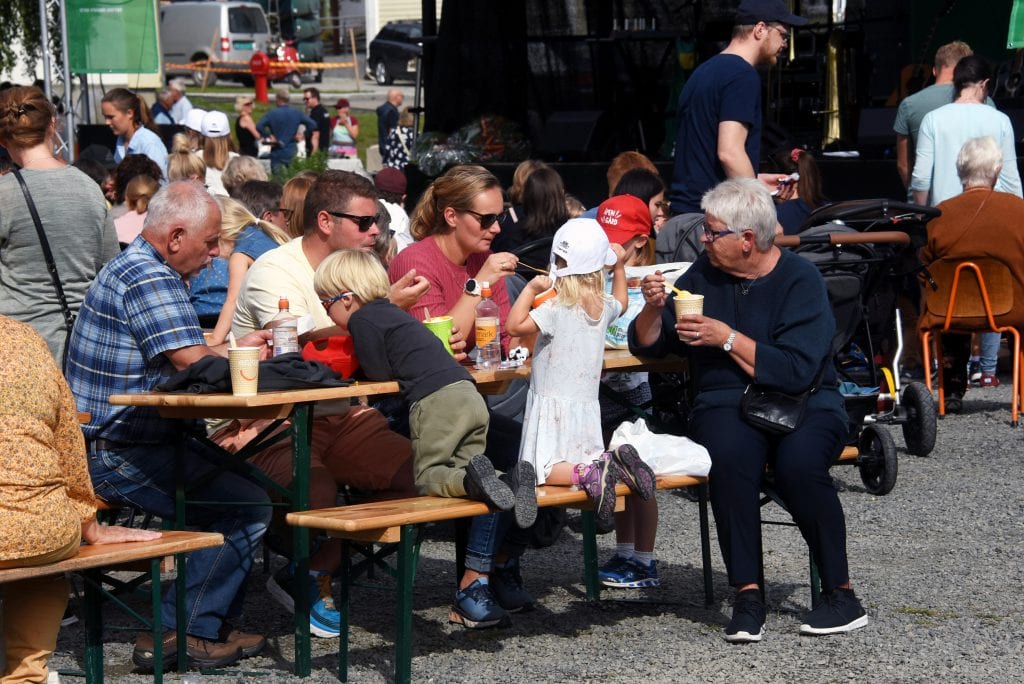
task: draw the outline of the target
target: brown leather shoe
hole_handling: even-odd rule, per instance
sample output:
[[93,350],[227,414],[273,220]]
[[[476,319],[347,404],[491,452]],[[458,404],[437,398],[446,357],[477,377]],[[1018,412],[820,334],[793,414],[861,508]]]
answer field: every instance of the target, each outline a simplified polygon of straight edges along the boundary
[[[186,647],[188,662],[191,667],[204,668],[217,668],[233,664],[243,656],[239,644],[221,643],[186,634]],[[134,663],[141,669],[152,670],[155,666],[153,650],[153,638],[151,632],[140,632],[137,636],[132,658]],[[175,630],[165,630],[162,641],[163,647],[163,664],[165,669],[173,666],[177,652],[177,638]]]
[[256,655],[264,649],[267,643],[266,638],[262,635],[251,633],[247,633],[237,629],[226,623],[222,627],[220,633],[221,641],[229,645],[233,644],[238,646],[241,650],[242,658],[248,658]]

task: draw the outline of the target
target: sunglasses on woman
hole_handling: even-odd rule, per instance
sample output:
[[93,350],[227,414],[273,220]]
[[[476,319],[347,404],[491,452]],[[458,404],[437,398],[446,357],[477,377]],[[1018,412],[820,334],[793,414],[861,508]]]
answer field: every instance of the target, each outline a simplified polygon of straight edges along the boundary
[[490,228],[496,222],[500,220],[504,217],[506,212],[502,212],[497,214],[491,213],[484,214],[468,209],[462,209],[461,211],[473,215],[479,222],[481,229],[485,230]]
[[364,216],[352,215],[347,213],[324,210],[331,216],[339,218],[346,218],[356,223],[360,233],[366,233],[377,221],[377,215],[368,215]]

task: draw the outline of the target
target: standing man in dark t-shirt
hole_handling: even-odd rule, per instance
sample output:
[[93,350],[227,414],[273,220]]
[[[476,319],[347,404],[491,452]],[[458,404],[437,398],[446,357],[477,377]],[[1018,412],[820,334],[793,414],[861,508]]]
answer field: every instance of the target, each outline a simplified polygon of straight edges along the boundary
[[316,124],[316,129],[319,133],[319,142],[317,150],[313,150],[313,131],[308,129],[305,133],[307,157],[317,151],[327,153],[331,138],[330,133],[330,116],[328,110],[320,103],[320,91],[314,87],[309,87],[304,92],[303,100],[309,116]]
[[375,110],[378,118],[378,142],[379,148],[382,153],[386,142],[391,132],[398,126],[399,114],[399,110],[404,100],[404,96],[402,92],[395,88],[390,88],[387,94],[386,101]]
[[762,123],[761,80],[756,67],[775,65],[778,56],[788,43],[789,27],[807,25],[807,19],[791,14],[783,0],[742,0],[737,10],[731,41],[722,52],[700,65],[688,80],[680,96],[673,177],[668,197],[674,217],[660,230],[656,250],[660,261],[692,261],[703,249],[698,228],[703,218],[700,207],[703,194],[727,178],[758,177],[774,191],[781,176],[770,174],[757,174]]

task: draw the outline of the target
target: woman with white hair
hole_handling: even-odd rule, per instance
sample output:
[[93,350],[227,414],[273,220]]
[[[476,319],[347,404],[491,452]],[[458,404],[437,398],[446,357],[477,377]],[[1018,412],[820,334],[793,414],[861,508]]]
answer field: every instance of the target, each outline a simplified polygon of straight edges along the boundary
[[[941,259],[962,260],[983,257],[992,257],[1006,263],[1011,272],[1014,292],[1013,309],[1006,316],[1007,320],[1024,320],[1024,227],[1019,219],[1024,213],[1024,200],[1014,194],[996,191],[997,183],[1004,165],[1002,153],[994,138],[986,136],[969,139],[959,151],[956,166],[963,192],[939,204],[942,215],[927,224],[928,241],[919,254],[925,266]],[[943,334],[942,340],[946,412],[959,413],[967,384],[966,372],[970,347],[968,335]],[[997,386],[996,359],[1000,338],[998,333],[981,334],[981,384],[984,388]],[[923,306],[918,326],[923,330],[942,324],[942,317],[932,314]]]
[[[822,600],[804,619],[799,631],[810,636],[847,632],[867,625],[867,617],[849,582],[844,514],[829,472],[848,437],[848,421],[832,361],[833,316],[822,277],[812,263],[774,245],[776,213],[769,191],[757,179],[731,179],[704,194],[703,252],[674,287],[704,296],[702,314],[676,317],[663,274],[646,275],[641,285],[645,305],[629,329],[630,351],[641,356],[663,356],[669,352],[688,356],[697,389],[690,421],[691,437],[706,447],[711,455],[710,494],[721,549],[731,585],[737,589],[732,618],[724,635],[728,642],[757,642],[762,638],[767,613],[759,580],[761,564],[759,487],[766,464],[773,465],[776,487],[807,543],[821,576]],[[810,391],[802,421],[788,434],[773,433],[747,422],[739,407],[746,388],[751,384],[793,395]]]

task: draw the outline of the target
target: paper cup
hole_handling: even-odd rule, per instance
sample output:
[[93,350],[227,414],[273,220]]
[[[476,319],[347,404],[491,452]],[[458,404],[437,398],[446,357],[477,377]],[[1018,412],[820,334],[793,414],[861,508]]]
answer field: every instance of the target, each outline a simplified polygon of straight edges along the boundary
[[[703,313],[703,304],[704,296],[697,294],[692,294],[681,297],[678,294],[674,300],[673,299],[677,321],[684,315],[690,315],[695,314],[699,315]],[[679,339],[683,342],[689,344],[690,340],[680,335]]]
[[452,350],[450,346],[450,339],[452,332],[453,320],[451,316],[440,316],[423,320],[424,324],[434,335],[440,339],[448,353],[452,355]]
[[238,347],[228,349],[231,381],[233,395],[240,396],[257,395],[260,347]]
[[675,311],[677,320],[684,315],[690,315],[695,314],[699,315],[703,313],[703,307],[704,295],[693,294],[681,298],[677,296],[674,300]]

